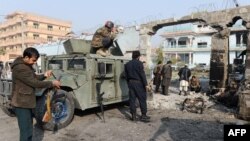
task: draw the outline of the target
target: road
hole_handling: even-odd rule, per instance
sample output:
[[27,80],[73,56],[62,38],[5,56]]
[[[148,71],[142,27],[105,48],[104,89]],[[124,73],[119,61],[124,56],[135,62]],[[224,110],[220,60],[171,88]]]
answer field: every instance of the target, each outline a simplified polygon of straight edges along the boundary
[[[218,104],[212,104],[206,108],[203,114],[192,113],[185,111],[180,111],[179,109],[168,106],[164,108],[164,104],[174,103],[175,105],[179,102],[173,99],[182,99],[186,97],[180,96],[173,92],[168,96],[164,96],[160,94],[154,94],[154,98],[159,105],[160,102],[162,106],[149,106],[148,116],[149,114],[151,117],[151,122],[145,123],[138,121],[136,123],[129,121],[129,109],[127,105],[121,104],[109,106],[105,106],[105,123],[97,116],[96,112],[99,112],[99,109],[93,109],[86,111],[77,111],[71,124],[65,128],[57,131],[44,131],[42,130],[34,124],[34,141],[111,141],[109,140],[118,141],[183,141],[181,140],[190,141],[223,141],[223,124],[235,124],[244,123],[244,121],[239,120],[234,117],[234,111]],[[0,110],[0,141],[17,141],[19,137],[19,132],[17,122],[15,117],[9,117]]]

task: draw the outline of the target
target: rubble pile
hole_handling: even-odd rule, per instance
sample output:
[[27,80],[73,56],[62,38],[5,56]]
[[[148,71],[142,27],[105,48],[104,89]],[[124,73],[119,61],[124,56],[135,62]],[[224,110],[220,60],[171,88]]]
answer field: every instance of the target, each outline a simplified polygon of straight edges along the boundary
[[201,98],[204,100],[205,108],[208,108],[214,105],[215,103],[214,101],[210,100],[206,93],[201,93],[189,92],[187,96],[181,95],[179,95],[179,91],[177,88],[171,87],[170,86],[170,91],[169,95],[166,96],[159,93],[153,93],[153,97],[151,101],[148,101],[148,104],[149,108],[156,109],[158,109],[165,110],[163,109],[179,110],[182,108],[182,105],[185,99],[189,98],[192,99],[200,97]]

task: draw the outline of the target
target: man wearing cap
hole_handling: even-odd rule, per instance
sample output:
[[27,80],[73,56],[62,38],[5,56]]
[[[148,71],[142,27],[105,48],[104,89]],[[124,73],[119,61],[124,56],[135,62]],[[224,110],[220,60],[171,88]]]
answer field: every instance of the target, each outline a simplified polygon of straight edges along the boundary
[[109,46],[110,48],[113,43],[113,41],[116,35],[116,29],[114,27],[114,23],[111,21],[107,21],[104,26],[96,30],[96,31],[93,36],[91,43],[91,53],[95,53],[100,55],[104,57],[105,57],[111,54],[108,52]]
[[129,94],[130,110],[132,117],[132,121],[136,121],[136,108],[135,104],[136,98],[137,98],[140,104],[141,113],[141,117],[140,120],[144,122],[149,122],[150,117],[146,115],[147,113],[147,105],[146,101],[147,97],[146,92],[147,86],[147,82],[145,73],[143,65],[143,63],[139,60],[140,56],[140,52],[138,51],[133,51],[132,56],[132,60],[125,64],[125,71],[126,79],[128,84],[129,90]]
[[186,66],[188,65],[184,65],[184,67],[180,69],[180,71],[178,72],[180,83],[180,90],[179,94],[180,96],[183,91],[184,91],[184,95],[188,95],[187,94],[189,83],[189,79],[191,75],[191,70]]

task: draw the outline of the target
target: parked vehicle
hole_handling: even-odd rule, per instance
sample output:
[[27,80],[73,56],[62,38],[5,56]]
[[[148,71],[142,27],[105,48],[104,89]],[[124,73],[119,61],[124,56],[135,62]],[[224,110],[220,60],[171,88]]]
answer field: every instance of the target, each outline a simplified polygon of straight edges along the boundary
[[[73,118],[75,109],[85,110],[90,108],[99,107],[103,110],[103,105],[106,105],[126,101],[129,99],[127,83],[123,72],[124,70],[124,66],[130,59],[123,56],[114,56],[102,57],[98,55],[89,53],[90,49],[90,42],[79,39],[70,39],[65,42],[64,45],[67,54],[61,55],[53,55],[51,56],[41,55],[41,69],[43,73],[47,70],[52,70],[54,75],[55,76],[49,79],[60,79],[62,85],[60,90],[52,89],[41,89],[36,91],[37,99],[37,106],[35,112],[35,117],[37,121],[44,129],[51,130],[62,128],[70,124]],[[3,111],[10,116],[14,116],[12,108],[10,105],[10,98],[12,86],[11,80],[1,79],[0,84],[0,104]],[[50,108],[53,117],[47,122],[43,122],[43,118],[48,108],[48,96],[50,96]]]
[[197,66],[193,68],[194,71],[203,72],[209,72],[210,68],[211,67],[205,64],[197,64],[199,65],[195,65]]

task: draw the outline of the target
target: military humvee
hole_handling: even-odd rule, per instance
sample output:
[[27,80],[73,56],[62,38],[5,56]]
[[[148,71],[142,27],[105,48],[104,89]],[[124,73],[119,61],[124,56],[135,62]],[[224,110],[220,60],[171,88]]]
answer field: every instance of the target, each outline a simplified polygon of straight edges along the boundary
[[[124,69],[124,65],[131,59],[122,56],[118,46],[112,50],[113,56],[103,57],[96,54],[90,54],[90,42],[79,39],[71,39],[64,42],[64,46],[67,53],[63,55],[53,55],[51,56],[41,55],[41,71],[52,70],[54,75],[49,80],[60,79],[62,85],[60,90],[52,89],[43,89],[37,90],[37,106],[35,112],[35,117],[38,123],[45,129],[50,130],[59,129],[69,125],[74,115],[74,110],[77,109],[83,110],[100,106],[105,105],[126,101],[128,100],[128,88],[123,71]],[[11,84],[11,80],[0,80],[0,91],[1,107],[5,113],[11,116],[15,116],[10,105]],[[53,117],[47,122],[43,122],[44,113],[48,110],[48,95],[50,95],[49,106]]]

